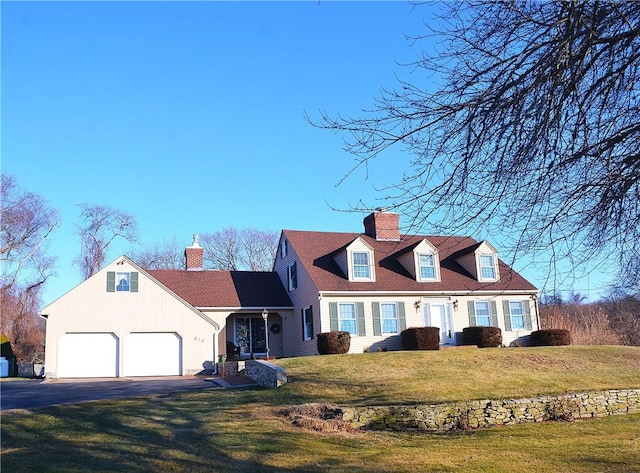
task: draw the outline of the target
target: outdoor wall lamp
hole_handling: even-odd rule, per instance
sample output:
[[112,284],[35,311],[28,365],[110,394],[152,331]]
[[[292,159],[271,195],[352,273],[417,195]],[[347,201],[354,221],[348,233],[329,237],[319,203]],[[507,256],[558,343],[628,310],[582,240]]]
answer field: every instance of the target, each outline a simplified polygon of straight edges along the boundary
[[419,301],[418,299],[416,302],[415,300],[414,306],[416,310],[416,312],[420,309],[421,303],[420,299]]

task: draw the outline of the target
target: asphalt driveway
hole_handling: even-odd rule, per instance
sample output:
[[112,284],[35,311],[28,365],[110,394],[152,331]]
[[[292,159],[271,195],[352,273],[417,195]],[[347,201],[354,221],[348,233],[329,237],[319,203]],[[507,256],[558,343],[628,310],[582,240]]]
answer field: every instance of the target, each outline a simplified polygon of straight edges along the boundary
[[[75,404],[87,401],[155,395],[162,395],[193,391],[212,390],[234,387],[223,379],[214,377],[206,377],[187,376],[171,378],[128,378],[85,380],[31,380],[4,382],[0,383],[0,410],[21,409],[68,404]],[[252,381],[246,378],[249,385]]]

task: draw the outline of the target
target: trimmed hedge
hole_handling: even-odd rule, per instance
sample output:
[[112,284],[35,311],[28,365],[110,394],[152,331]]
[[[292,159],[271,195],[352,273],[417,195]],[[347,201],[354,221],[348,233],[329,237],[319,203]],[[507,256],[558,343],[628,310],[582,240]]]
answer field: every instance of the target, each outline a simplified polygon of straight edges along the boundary
[[345,331],[334,331],[317,334],[317,347],[320,355],[331,354],[343,354],[348,353],[350,346],[350,333]]
[[405,350],[440,350],[440,327],[416,327],[407,329],[401,332],[402,345]]
[[571,335],[569,330],[563,329],[545,329],[532,332],[530,338],[530,346],[556,346],[571,345]]
[[463,345],[476,345],[480,348],[489,347],[500,347],[502,344],[502,338],[501,329],[497,327],[475,326],[471,327],[467,327],[463,329]]

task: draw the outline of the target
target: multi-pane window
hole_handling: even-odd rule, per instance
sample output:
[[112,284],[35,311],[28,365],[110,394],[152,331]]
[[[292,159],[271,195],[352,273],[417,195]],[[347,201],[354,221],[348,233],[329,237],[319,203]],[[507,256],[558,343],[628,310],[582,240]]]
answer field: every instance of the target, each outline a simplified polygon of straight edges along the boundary
[[116,272],[116,292],[129,292],[130,288],[130,273],[126,272]]
[[509,304],[510,313],[511,321],[511,330],[521,329],[525,329],[525,321],[524,314],[523,305],[522,301],[510,301]]
[[313,319],[312,308],[310,305],[309,307],[302,309],[302,315],[303,321],[302,319],[303,331],[303,338],[305,341],[312,340],[314,336],[313,333]]
[[419,257],[420,277],[422,280],[431,279],[436,279],[435,256],[432,254],[428,254],[420,254]]
[[138,292],[139,280],[139,273],[135,271],[131,272],[123,272],[107,271],[106,290],[108,292]]
[[357,335],[356,322],[356,317],[355,304],[351,303],[343,303],[338,305],[339,326],[339,330],[348,332],[353,335]]
[[491,320],[489,306],[489,302],[485,301],[475,301],[475,306],[476,326],[491,326]]
[[480,254],[480,259],[481,273],[482,279],[496,279],[496,275],[495,262],[494,255],[490,254]]
[[396,303],[380,303],[381,329],[383,334],[393,334],[398,333],[398,320],[397,307]]
[[297,288],[297,266],[296,262],[295,262],[288,266],[288,287],[289,291],[293,290]]
[[280,251],[281,249],[281,258],[285,258],[287,256],[288,252],[288,243],[286,239],[283,239],[281,242]]
[[353,252],[352,258],[353,264],[354,278],[370,279],[370,269],[369,258],[370,256],[368,252]]

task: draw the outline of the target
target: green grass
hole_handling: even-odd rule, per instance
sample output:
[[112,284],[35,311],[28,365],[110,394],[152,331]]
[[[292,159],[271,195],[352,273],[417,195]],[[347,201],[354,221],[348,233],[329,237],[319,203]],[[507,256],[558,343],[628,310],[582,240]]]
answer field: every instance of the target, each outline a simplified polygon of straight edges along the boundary
[[[292,404],[330,400],[339,404],[388,403],[415,400],[455,400],[467,388],[471,397],[515,397],[528,389],[529,394],[640,386],[640,348],[565,348],[561,349],[496,350],[389,353],[279,360],[289,373],[291,382],[278,390],[214,391],[46,408],[29,413],[5,413],[2,417],[2,471],[23,472],[137,471],[238,472],[382,472],[427,471],[502,472],[525,471],[548,472],[621,472],[640,471],[640,415],[629,415],[569,423],[553,422],[447,434],[372,432],[327,434],[306,431],[292,426],[281,413]],[[519,371],[534,370],[528,379],[537,383],[527,387],[510,374],[507,364]],[[452,387],[461,382],[466,388]]]
[[287,371],[290,383],[281,389],[300,403],[320,400],[345,405],[379,405],[425,403],[494,398],[518,398],[536,395],[635,387],[640,388],[640,348],[636,347],[565,347],[473,350],[469,349],[432,351],[371,353],[347,356],[337,355],[277,360]]

